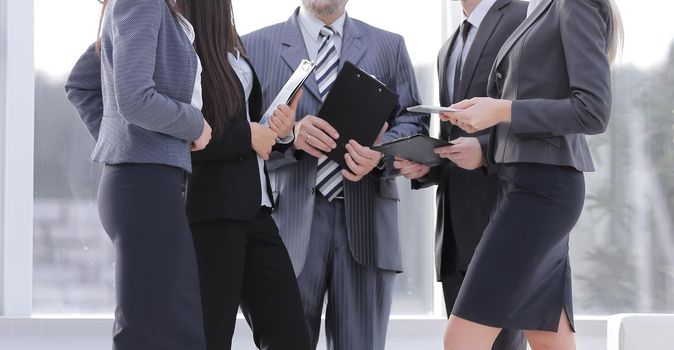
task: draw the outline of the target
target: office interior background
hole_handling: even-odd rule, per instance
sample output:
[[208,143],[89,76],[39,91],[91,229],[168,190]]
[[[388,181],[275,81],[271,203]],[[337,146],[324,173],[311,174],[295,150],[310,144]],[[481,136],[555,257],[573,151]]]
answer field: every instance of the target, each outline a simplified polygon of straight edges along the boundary
[[[95,0],[0,0],[0,213],[0,349],[109,349],[114,297],[114,263],[112,246],[99,222],[95,201],[101,166],[88,161],[93,142],[64,95],[63,83],[76,59],[96,37],[100,4]],[[578,349],[673,349],[674,311],[674,28],[671,24],[674,3],[660,0],[617,0],[624,20],[626,34],[624,50],[614,69],[614,109],[608,132],[589,138],[598,171],[587,175],[587,196],[583,216],[571,236],[574,302],[578,323]],[[398,180],[402,195],[399,209],[405,273],[398,275],[387,349],[440,349],[445,317],[441,289],[434,279],[434,189],[411,192],[408,181]],[[347,7],[349,15],[404,36],[414,66],[423,103],[438,103],[436,61],[437,52],[459,23],[461,12],[457,2],[446,0],[351,0]],[[241,35],[273,23],[287,20],[300,0],[233,0],[236,22]],[[239,322],[235,349],[254,349],[246,324]]]

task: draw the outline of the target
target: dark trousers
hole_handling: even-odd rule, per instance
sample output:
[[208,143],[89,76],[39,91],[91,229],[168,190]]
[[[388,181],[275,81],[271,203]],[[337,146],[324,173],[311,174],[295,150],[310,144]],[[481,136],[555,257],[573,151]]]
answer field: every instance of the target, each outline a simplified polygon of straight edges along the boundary
[[305,264],[297,279],[301,294],[312,343],[312,348],[316,349],[321,329],[321,317],[327,293],[327,304],[325,315],[325,331],[327,348],[333,350],[384,350],[393,294],[396,272],[363,265],[354,259],[348,240],[344,201],[336,199],[330,202],[319,194],[316,199],[312,223],[312,231]]
[[202,297],[207,350],[223,350],[231,348],[238,307],[240,306],[253,332],[254,340],[258,348],[270,350],[299,350],[310,349],[309,336],[296,281],[289,256],[268,209],[263,208],[256,218],[246,221],[220,220],[194,224],[192,229],[197,255]]
[[167,166],[144,164],[130,165],[106,165],[103,172],[98,193],[98,205],[101,221],[116,250],[116,283],[117,303],[115,314],[113,350],[204,350],[205,346],[196,261],[192,239],[186,217],[183,196],[185,173],[181,169]]

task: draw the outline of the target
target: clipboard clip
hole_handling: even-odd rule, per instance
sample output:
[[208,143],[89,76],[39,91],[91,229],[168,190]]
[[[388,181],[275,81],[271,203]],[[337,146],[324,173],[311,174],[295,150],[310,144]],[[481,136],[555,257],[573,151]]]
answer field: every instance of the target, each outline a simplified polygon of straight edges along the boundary
[[[377,79],[375,75],[369,74],[372,78],[376,80],[383,85],[385,85],[385,84]],[[357,79],[359,79],[361,78],[361,74],[359,73],[357,73],[356,76]],[[383,92],[382,88],[378,88],[378,92],[381,93]]]

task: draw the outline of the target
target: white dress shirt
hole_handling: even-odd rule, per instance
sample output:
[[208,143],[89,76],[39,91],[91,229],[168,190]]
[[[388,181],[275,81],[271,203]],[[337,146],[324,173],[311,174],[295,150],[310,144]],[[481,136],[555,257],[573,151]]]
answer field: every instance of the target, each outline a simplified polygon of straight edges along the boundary
[[[195,83],[192,96],[191,103],[192,106],[200,110],[202,109],[203,105],[203,101],[201,77],[203,69],[201,62],[197,54],[197,70],[195,79]],[[181,26],[191,43],[194,44],[195,38],[195,32],[193,27],[188,20],[178,13]]]
[[[309,59],[315,62],[323,39],[320,36],[320,31],[326,24],[320,19],[311,13],[302,6],[299,11],[298,20],[305,43]],[[330,26],[336,34],[332,39],[335,44],[335,47],[338,54],[341,53],[346,13],[341,16],[332,24]]]
[[[465,63],[471,47],[474,41],[480,26],[489,11],[497,0],[482,0],[473,11],[469,17],[463,16],[462,22],[467,19],[471,25],[463,51],[462,60]],[[461,48],[461,45],[463,40],[460,31],[459,32],[451,49],[451,53],[448,62],[446,73],[448,92],[450,100],[454,97],[454,80],[457,62]],[[454,103],[461,102],[459,101],[451,101]]]
[[[245,95],[247,120],[250,122],[249,100],[252,92],[254,81],[254,74],[252,69],[245,59],[241,58],[240,54],[237,50],[236,54],[228,53],[228,60],[240,81],[243,87]],[[261,206],[272,208],[272,204],[267,189],[267,180],[264,171],[265,162],[259,155],[257,159],[259,171],[259,175],[261,190]]]
[[528,6],[527,13],[527,17],[531,15],[531,14],[541,2],[541,0],[530,0]]

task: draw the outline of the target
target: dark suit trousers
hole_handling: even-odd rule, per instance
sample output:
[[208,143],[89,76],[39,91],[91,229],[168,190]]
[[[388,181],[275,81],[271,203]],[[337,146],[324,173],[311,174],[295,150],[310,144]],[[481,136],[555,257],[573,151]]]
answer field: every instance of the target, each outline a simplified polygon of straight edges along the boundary
[[317,347],[321,326],[321,317],[327,293],[327,305],[325,315],[325,328],[327,348],[331,350],[384,350],[396,272],[363,265],[354,259],[348,238],[345,213],[345,202],[337,198],[331,202],[317,194],[312,222],[312,233],[308,248],[306,264],[297,278],[311,338],[313,350]]
[[219,220],[193,224],[192,229],[197,255],[202,298],[207,350],[221,350],[230,349],[236,321],[237,310],[240,306],[253,332],[254,340],[258,348],[270,350],[310,349],[308,333],[296,280],[289,256],[268,209],[264,208],[255,218],[247,221]]
[[197,269],[192,239],[186,217],[183,195],[185,173],[182,169],[162,165],[142,164],[106,165],[101,179],[98,196],[99,214],[104,228],[114,244],[116,251],[116,281],[117,303],[113,339],[113,350],[203,350],[205,347]]

